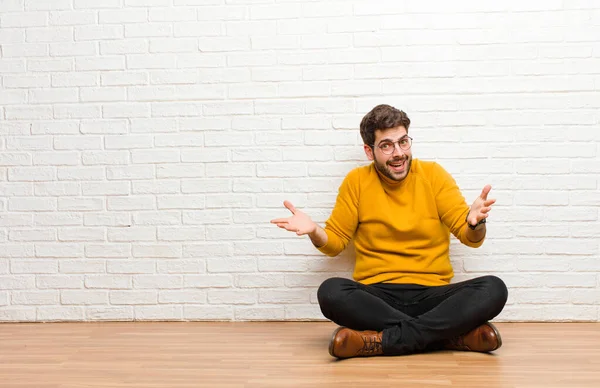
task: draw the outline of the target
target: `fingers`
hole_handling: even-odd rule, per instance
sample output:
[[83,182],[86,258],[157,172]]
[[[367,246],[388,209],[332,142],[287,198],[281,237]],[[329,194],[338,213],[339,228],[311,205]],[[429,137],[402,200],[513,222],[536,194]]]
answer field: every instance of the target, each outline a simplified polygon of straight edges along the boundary
[[483,202],[478,201],[473,205],[467,218],[467,222],[472,225],[476,224],[480,221],[489,217],[489,213],[492,209],[492,205],[497,201],[495,199],[491,199]]
[[483,204],[484,206],[488,207],[492,205],[496,202],[496,199],[487,199],[489,200],[485,200]]
[[483,190],[482,191],[480,196],[483,200],[487,200],[487,196],[491,190],[491,185],[487,184],[489,185],[484,186]]
[[483,207],[477,211],[473,216],[468,219],[468,221],[471,225],[475,225],[476,224],[483,219],[487,219],[492,208],[490,207]]
[[[296,213],[296,209],[293,204],[289,201],[285,200],[283,204],[284,204],[284,206],[294,214]],[[280,218],[274,219],[269,222],[277,224],[282,223],[288,223],[291,217],[289,218]]]
[[292,227],[289,223],[277,223],[276,225],[280,228],[293,232],[298,232],[298,230],[296,227]]
[[290,201],[286,200],[285,199],[284,203],[283,203],[286,208],[291,211],[292,214],[294,214],[296,213],[296,209],[292,203]]

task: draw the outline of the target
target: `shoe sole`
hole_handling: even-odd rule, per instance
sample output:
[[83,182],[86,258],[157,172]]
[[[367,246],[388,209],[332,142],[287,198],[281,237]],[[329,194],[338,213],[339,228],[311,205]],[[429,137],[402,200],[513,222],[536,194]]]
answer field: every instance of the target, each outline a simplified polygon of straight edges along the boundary
[[486,324],[493,330],[497,338],[498,343],[496,348],[495,348],[490,351],[494,351],[496,350],[502,346],[502,339],[499,331],[498,330],[492,323],[488,322]]
[[330,341],[329,348],[329,353],[332,357],[336,358],[340,358],[336,356],[333,351],[334,345],[335,344],[334,340],[339,331],[340,331],[346,327],[338,327],[333,333]]

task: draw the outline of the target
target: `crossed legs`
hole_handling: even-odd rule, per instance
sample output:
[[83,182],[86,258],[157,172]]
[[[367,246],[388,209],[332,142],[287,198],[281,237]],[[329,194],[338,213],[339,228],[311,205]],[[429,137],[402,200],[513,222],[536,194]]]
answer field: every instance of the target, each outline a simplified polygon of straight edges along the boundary
[[382,352],[387,355],[401,355],[441,348],[443,342],[464,334],[491,320],[501,312],[506,302],[508,293],[504,281],[494,276],[485,276],[458,283],[441,286],[430,287],[411,284],[381,284],[365,285],[345,278],[331,278],[322,283],[318,291],[318,299],[323,315],[337,324],[354,330],[382,332]]

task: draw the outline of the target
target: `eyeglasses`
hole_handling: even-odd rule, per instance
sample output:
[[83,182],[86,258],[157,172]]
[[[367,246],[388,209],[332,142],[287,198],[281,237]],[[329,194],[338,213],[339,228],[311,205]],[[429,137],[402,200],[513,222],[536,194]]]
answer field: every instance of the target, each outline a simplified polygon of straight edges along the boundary
[[401,150],[406,151],[410,149],[412,144],[413,138],[406,136],[395,142],[389,141],[382,141],[379,145],[375,146],[376,145],[371,145],[371,147],[376,147],[380,149],[384,154],[388,155],[392,154],[395,150],[395,144],[397,143]]

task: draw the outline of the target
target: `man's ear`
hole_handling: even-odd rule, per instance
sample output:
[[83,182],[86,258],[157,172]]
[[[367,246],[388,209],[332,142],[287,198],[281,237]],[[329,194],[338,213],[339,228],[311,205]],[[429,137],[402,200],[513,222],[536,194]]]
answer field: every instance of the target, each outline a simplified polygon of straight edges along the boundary
[[373,150],[369,145],[365,144],[364,145],[364,150],[366,155],[369,161],[370,160],[374,160]]

